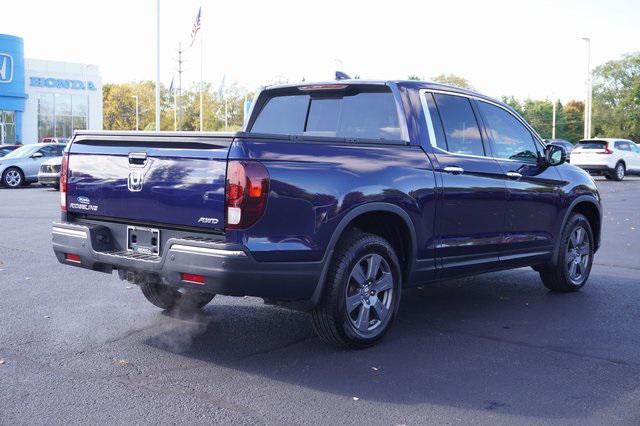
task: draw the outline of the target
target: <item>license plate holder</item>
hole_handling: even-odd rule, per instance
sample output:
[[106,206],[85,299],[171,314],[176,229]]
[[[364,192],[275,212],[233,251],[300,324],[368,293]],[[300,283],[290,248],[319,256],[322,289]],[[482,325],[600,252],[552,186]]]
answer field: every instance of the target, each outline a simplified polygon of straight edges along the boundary
[[152,228],[133,226],[127,226],[127,250],[135,253],[160,256],[160,230]]

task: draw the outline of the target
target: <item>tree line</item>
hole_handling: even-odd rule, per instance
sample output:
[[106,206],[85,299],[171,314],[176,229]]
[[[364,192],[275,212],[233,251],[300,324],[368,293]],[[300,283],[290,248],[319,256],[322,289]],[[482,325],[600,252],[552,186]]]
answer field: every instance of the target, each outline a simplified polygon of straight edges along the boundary
[[[626,54],[620,59],[610,61],[593,69],[593,122],[592,136],[597,137],[609,137],[626,138],[640,142],[640,53]],[[135,129],[135,95],[139,100],[139,130],[153,130],[155,126],[155,103],[154,84],[151,80],[136,83],[104,84],[103,89],[103,100],[104,128],[110,130],[126,130]],[[204,101],[204,129],[209,131],[236,130],[243,126],[244,102],[253,98],[254,93],[237,85],[231,85],[222,93],[206,82],[203,87]],[[195,85],[177,95],[164,86],[161,87],[161,130],[199,130],[199,87]],[[553,101],[548,99],[518,99],[508,95],[501,100],[511,106],[527,120],[544,139],[551,139],[552,133]],[[575,143],[582,138],[584,126],[584,102],[580,100],[571,100],[564,103],[556,101],[556,138],[565,139]],[[430,80],[473,90],[473,85],[463,77],[452,74],[440,74]],[[410,75],[408,79],[423,80],[419,75]],[[227,123],[225,128],[225,104]]]
[[[155,130],[155,83],[151,81],[143,81],[116,84],[110,83],[103,85],[103,127],[107,130],[136,130],[136,95],[138,99],[138,108],[139,130]],[[223,93],[206,82],[203,86],[203,102],[204,130],[211,131],[239,130],[243,124],[244,101],[252,99],[253,93],[235,84],[225,88]],[[200,129],[200,97],[198,84],[177,94],[177,90],[161,85],[161,130],[167,130],[192,131]]]

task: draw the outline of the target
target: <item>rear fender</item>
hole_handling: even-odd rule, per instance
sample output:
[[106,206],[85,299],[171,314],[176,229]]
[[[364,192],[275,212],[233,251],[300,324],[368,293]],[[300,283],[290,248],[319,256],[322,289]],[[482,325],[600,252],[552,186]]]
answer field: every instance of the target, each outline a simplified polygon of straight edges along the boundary
[[323,267],[319,280],[314,293],[310,301],[311,308],[316,306],[321,300],[326,284],[326,278],[333,255],[337,244],[350,224],[358,217],[363,214],[373,212],[388,212],[396,214],[403,220],[408,227],[411,239],[411,253],[409,253],[409,263],[407,276],[410,276],[414,268],[417,250],[417,245],[415,228],[409,216],[403,209],[396,205],[388,203],[378,202],[374,202],[359,206],[348,212],[338,225],[334,231],[327,247],[322,261]]

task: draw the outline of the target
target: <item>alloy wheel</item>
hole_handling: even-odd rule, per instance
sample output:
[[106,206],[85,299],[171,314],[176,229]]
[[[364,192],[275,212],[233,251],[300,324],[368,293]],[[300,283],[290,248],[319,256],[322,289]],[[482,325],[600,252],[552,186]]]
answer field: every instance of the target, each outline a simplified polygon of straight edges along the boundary
[[353,329],[360,335],[369,336],[376,334],[385,328],[384,326],[389,322],[392,312],[394,280],[389,264],[381,255],[373,253],[363,257],[353,266],[346,288],[346,311]]
[[618,164],[618,165],[616,168],[616,174],[618,179],[621,180],[625,177],[624,176],[625,170],[623,165],[622,164]]
[[20,185],[22,181],[22,177],[18,171],[14,169],[10,169],[12,170],[7,171],[5,175],[5,181],[6,185],[13,188],[18,186]]
[[571,232],[567,246],[567,250],[565,259],[568,273],[570,279],[574,284],[579,285],[586,277],[591,253],[589,237],[586,230],[582,226],[578,226]]

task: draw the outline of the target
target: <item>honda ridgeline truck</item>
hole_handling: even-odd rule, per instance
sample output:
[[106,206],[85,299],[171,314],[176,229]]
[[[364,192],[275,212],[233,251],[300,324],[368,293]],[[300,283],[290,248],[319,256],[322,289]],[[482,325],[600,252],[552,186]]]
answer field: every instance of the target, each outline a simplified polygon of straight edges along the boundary
[[244,131],[236,133],[77,132],[64,157],[60,185],[62,220],[53,224],[53,249],[60,263],[107,273],[117,270],[121,278],[139,285],[149,302],[168,310],[180,305],[201,308],[217,294],[262,297],[266,302],[310,311],[316,334],[330,343],[354,348],[367,347],[379,341],[396,318],[402,290],[412,286],[491,271],[530,266],[540,273],[543,284],[552,291],[573,292],[586,283],[600,239],[602,216],[600,196],[590,175],[565,161],[565,153],[560,146],[545,146],[538,134],[516,112],[503,103],[471,91],[426,82],[340,80],[335,82],[267,87],[257,96]]

